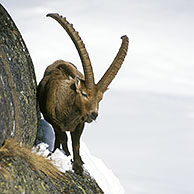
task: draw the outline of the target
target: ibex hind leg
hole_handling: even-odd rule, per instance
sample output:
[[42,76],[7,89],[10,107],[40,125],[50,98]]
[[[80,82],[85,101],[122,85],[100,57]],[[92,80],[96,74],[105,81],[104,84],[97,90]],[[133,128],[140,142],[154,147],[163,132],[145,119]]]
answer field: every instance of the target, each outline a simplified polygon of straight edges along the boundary
[[79,175],[83,175],[83,167],[82,167],[84,163],[81,158],[80,153],[80,137],[83,131],[84,127],[84,123],[80,123],[82,124],[79,124],[76,128],[74,132],[71,132],[72,145],[73,149],[73,169],[75,173]]
[[60,146],[61,144],[66,156],[69,156],[70,154],[67,144],[68,137],[67,136],[66,132],[60,132],[59,130],[55,130],[55,143],[53,153],[58,147],[60,150]]
[[55,141],[53,151],[50,153],[49,153],[47,157],[51,156],[52,154],[53,153],[54,153],[57,148],[60,149],[60,137],[58,133],[57,132],[53,126],[55,133]]
[[57,148],[60,149],[60,136],[58,132],[56,131],[58,130],[54,130],[55,132],[55,141],[54,148],[52,152],[53,154]]
[[61,133],[60,140],[61,145],[62,143],[62,147],[66,155],[69,156],[70,154],[67,143],[68,139],[66,132],[62,132],[64,133]]

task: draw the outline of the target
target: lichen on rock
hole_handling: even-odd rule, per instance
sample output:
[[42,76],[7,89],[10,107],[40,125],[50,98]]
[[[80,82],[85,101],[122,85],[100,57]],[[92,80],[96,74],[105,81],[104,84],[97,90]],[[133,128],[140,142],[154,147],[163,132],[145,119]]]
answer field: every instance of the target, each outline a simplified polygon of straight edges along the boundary
[[5,139],[11,137],[15,137],[19,141],[32,146],[35,140],[36,136],[36,131],[38,126],[40,115],[37,104],[36,93],[36,87],[37,87],[35,75],[34,68],[30,55],[21,35],[13,21],[7,12],[0,3],[0,111],[0,118],[1,116],[0,125],[0,145],[2,145]]

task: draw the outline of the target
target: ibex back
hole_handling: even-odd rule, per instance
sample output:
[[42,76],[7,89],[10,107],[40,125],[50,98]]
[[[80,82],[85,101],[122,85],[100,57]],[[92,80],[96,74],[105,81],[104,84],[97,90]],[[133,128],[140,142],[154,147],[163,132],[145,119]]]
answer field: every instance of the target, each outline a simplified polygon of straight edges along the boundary
[[59,60],[48,66],[38,87],[38,98],[41,111],[44,117],[53,127],[55,131],[55,143],[53,152],[62,145],[63,150],[65,151],[66,155],[70,155],[67,145],[67,138],[66,131],[70,131],[71,135],[73,151],[73,170],[78,174],[82,175],[83,171],[83,162],[79,154],[80,144],[80,137],[84,127],[85,121],[89,123],[96,119],[98,115],[99,102],[103,99],[103,94],[119,70],[123,62],[127,52],[128,46],[128,36],[122,36],[122,43],[118,53],[114,60],[106,72],[97,84],[95,84],[93,71],[89,57],[84,44],[79,35],[74,29],[72,24],[68,23],[66,19],[56,14],[47,14],[59,22],[69,35],[76,47],[82,62],[84,73],[84,77],[72,63]]

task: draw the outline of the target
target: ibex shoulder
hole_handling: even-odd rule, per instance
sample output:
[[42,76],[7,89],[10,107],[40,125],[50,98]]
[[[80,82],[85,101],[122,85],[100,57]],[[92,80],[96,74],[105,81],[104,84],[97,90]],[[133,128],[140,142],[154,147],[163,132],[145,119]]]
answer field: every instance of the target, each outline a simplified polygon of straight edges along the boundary
[[65,76],[70,77],[74,79],[75,77],[79,77],[77,78],[84,80],[84,77],[81,72],[79,72],[77,68],[72,63],[61,60],[58,60],[54,62],[54,63],[47,67],[46,71],[45,69],[44,77],[52,74],[53,72],[60,71],[60,73],[64,74]]

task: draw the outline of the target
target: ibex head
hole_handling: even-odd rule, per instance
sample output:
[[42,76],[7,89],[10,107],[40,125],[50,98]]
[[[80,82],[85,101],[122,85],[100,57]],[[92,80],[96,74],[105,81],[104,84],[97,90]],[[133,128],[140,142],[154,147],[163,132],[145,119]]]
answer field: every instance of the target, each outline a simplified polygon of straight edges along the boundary
[[75,89],[77,93],[75,103],[77,105],[81,112],[82,118],[82,120],[87,122],[91,122],[97,118],[98,114],[98,106],[100,101],[102,100],[103,94],[107,89],[109,85],[115,77],[121,66],[127,53],[128,47],[128,38],[126,35],[121,37],[122,41],[121,47],[120,48],[115,58],[110,66],[106,72],[97,84],[95,84],[95,82],[93,70],[89,56],[84,44],[78,33],[73,27],[73,25],[69,23],[66,19],[61,16],[57,14],[50,14],[46,15],[49,16],[53,18],[60,23],[60,24],[66,31],[69,35],[73,42],[79,54],[82,64],[84,72],[84,80],[81,79],[77,76],[75,76]]
[[81,114],[82,120],[87,122],[89,123],[96,119],[98,115],[98,111],[99,103],[102,99],[103,95],[103,92],[97,89],[96,85],[94,85],[91,89],[86,87],[85,81],[74,78],[76,79],[75,81],[76,91],[77,93],[75,103],[79,108],[81,110]]

